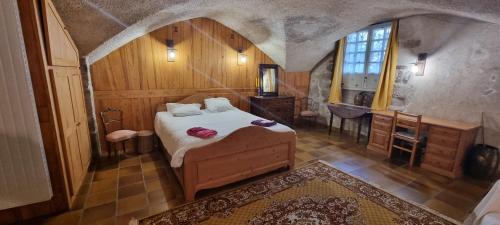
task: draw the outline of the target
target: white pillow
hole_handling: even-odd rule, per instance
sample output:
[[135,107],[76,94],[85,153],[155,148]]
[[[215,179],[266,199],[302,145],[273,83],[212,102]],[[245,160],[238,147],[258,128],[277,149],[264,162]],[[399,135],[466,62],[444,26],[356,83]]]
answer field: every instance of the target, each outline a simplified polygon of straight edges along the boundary
[[197,103],[186,104],[180,103],[166,103],[166,107],[168,112],[172,112],[173,109],[180,106],[187,105],[194,105],[198,107],[199,108],[201,108],[201,104]]
[[204,100],[206,108],[209,112],[223,112],[225,111],[234,109],[234,105],[233,107],[230,102],[227,98],[219,97],[217,98],[209,98]]
[[195,103],[191,104],[173,103],[168,103],[166,104],[167,108],[167,111],[171,113],[174,116],[178,117],[189,116],[198,115],[202,114],[202,111],[200,110],[201,106],[201,104]]

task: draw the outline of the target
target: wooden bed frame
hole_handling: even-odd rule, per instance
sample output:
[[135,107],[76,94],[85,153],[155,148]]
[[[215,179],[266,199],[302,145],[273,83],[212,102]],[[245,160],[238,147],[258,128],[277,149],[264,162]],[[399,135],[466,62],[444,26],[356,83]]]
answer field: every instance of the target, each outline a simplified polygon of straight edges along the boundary
[[[221,140],[202,147],[194,148],[187,151],[184,157],[182,167],[172,168],[183,188],[186,202],[193,201],[197,191],[221,186],[285,167],[289,169],[293,168],[295,159],[296,139],[296,134],[293,132],[275,132],[265,128],[257,126],[251,126],[240,128]],[[203,105],[203,100],[206,98],[223,96],[223,95],[200,93],[182,99],[177,103],[199,103]],[[155,112],[166,111],[166,104],[160,104]],[[162,149],[169,161],[171,157],[165,149],[162,142]]]

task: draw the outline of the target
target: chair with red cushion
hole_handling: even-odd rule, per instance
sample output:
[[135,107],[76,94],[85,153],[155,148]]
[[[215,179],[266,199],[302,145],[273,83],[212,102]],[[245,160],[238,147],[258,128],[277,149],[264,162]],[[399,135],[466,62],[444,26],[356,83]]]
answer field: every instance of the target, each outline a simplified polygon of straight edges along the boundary
[[108,156],[111,156],[111,151],[113,148],[116,156],[117,154],[116,144],[121,143],[124,155],[126,153],[125,146],[125,142],[129,140],[134,141],[134,146],[137,151],[137,140],[138,132],[131,130],[123,129],[123,114],[122,110],[109,108],[106,111],[100,112],[101,117],[104,128],[106,134],[105,139],[108,144]]

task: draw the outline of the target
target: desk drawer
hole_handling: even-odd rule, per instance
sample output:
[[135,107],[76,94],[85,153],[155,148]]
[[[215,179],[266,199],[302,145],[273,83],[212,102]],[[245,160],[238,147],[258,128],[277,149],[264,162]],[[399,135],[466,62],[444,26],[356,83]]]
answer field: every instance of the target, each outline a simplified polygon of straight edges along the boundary
[[451,139],[459,139],[460,133],[460,131],[458,130],[448,128],[437,126],[431,126],[429,131],[431,135],[437,135]]
[[392,124],[393,117],[392,119],[392,117],[388,117],[375,114],[373,116],[373,121],[376,122],[380,123],[381,124],[388,124],[390,127]]
[[434,133],[430,132],[429,135],[428,139],[428,143],[433,144],[444,147],[449,148],[453,148],[453,149],[457,148],[459,143],[459,139],[457,138],[450,137],[438,135]]
[[388,124],[383,122],[380,122],[376,120],[374,120],[372,124],[372,129],[381,131],[390,132],[392,128],[392,124]]
[[456,155],[457,149],[452,148],[448,148],[444,147],[429,143],[426,148],[426,154],[429,153],[433,154],[434,155],[438,155],[447,159],[454,160]]
[[434,167],[448,171],[452,171],[454,165],[454,161],[445,159],[443,158],[428,152],[427,152],[424,157],[423,165],[424,164],[426,164],[431,166]]

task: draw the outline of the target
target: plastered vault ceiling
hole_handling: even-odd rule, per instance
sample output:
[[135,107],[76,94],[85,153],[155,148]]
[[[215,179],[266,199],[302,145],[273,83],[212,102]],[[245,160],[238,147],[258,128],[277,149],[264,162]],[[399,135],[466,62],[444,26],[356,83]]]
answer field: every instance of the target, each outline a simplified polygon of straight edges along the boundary
[[352,32],[371,24],[391,19],[420,14],[436,13],[449,14],[494,23],[500,24],[500,0],[495,0],[53,0],[66,26],[76,43],[82,56],[86,56],[89,65],[128,42],[153,30],[172,23],[198,17],[207,17],[215,20],[243,35],[269,56],[278,64],[290,71],[309,71],[334,48],[334,42]]

